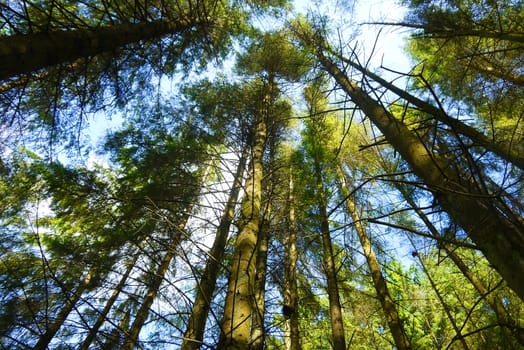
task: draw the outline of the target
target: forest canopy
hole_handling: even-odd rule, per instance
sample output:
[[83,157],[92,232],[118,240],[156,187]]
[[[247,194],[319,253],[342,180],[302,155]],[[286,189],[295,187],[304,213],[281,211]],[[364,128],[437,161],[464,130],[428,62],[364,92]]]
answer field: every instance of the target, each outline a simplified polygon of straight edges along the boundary
[[524,8],[520,1],[458,0],[392,2],[251,0],[23,0],[0,2],[0,345],[7,349],[312,349],[524,349]]

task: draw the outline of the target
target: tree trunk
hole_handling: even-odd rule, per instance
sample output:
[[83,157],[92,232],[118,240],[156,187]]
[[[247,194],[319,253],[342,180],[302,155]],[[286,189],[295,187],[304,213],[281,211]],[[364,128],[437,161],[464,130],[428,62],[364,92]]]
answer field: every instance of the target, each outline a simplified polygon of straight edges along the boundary
[[0,81],[24,73],[29,73],[50,66],[73,61],[79,58],[93,56],[105,52],[114,50],[119,47],[135,42],[157,38],[173,33],[180,33],[191,29],[197,22],[184,19],[180,19],[176,22],[172,21],[157,21],[145,23],[125,24],[89,29],[79,29],[64,31],[54,31],[23,35],[15,35],[0,38]]
[[124,287],[131,272],[135,265],[138,255],[137,255],[131,260],[133,261],[128,262],[127,267],[124,273],[115,287],[110,297],[107,301],[104,307],[100,312],[94,325],[90,327],[89,332],[85,339],[79,348],[81,350],[87,350],[95,338],[98,331],[107,318],[110,311],[121,292]]
[[518,221],[513,222],[505,216],[496,198],[479,190],[474,184],[468,181],[468,177],[458,172],[441,156],[431,152],[421,140],[401,122],[397,120],[381,105],[360,89],[355,82],[351,81],[339,68],[324,55],[319,47],[316,53],[321,64],[333,77],[352,100],[381,131],[389,142],[409,164],[416,175],[423,179],[442,207],[446,210],[453,220],[469,233],[470,237],[482,251],[490,262],[503,277],[511,288],[524,300],[524,280],[519,272],[524,271],[524,229]]
[[254,288],[253,322],[251,332],[251,342],[250,349],[255,350],[260,350],[264,349],[265,341],[264,316],[265,314],[265,298],[266,276],[268,251],[269,237],[270,204],[268,204],[260,226],[257,246],[256,269]]
[[345,198],[347,210],[351,217],[355,226],[356,231],[363,249],[372,278],[375,289],[377,293],[377,297],[380,302],[397,349],[411,349],[411,344],[405,332],[403,324],[394,301],[391,296],[385,279],[380,268],[379,262],[372,247],[371,241],[361,221],[356,209],[355,204],[351,199],[349,195],[349,191],[343,171],[337,168],[342,193]]
[[159,291],[161,285],[172,261],[176,254],[181,239],[181,235],[180,231],[184,230],[190,214],[186,214],[179,225],[175,228],[176,232],[173,233],[173,236],[165,254],[161,262],[151,279],[145,296],[137,312],[134,320],[129,330],[125,335],[125,340],[120,350],[131,350],[139,344],[138,337],[141,330],[149,314],[150,308]]
[[80,284],[71,296],[67,298],[63,307],[54,320],[47,325],[45,333],[40,336],[38,341],[32,350],[44,350],[48,348],[49,344],[65,321],[77,303],[80,299],[82,294],[84,293],[91,283],[91,280],[93,276],[92,272],[90,270],[84,277]]
[[263,179],[262,184],[263,187],[264,207],[261,217],[257,246],[256,269],[254,289],[254,293],[253,318],[251,330],[251,339],[250,350],[261,350],[265,349],[266,339],[266,332],[264,323],[265,315],[265,299],[268,252],[272,220],[272,205],[274,198],[274,187],[278,180],[275,175],[275,168],[276,136],[271,133],[271,137],[267,140],[268,158],[266,167],[270,169],[270,175]]
[[524,170],[524,156],[515,150],[510,143],[505,144],[501,142],[497,143],[474,128],[458,120],[451,117],[442,110],[425,101],[422,100],[389,82],[358,64],[337,54],[343,61],[380,84],[387,89],[393,92],[411,104],[417,107],[423,112],[433,116],[437,120],[449,126],[453,132],[466,136],[477,145],[483,147],[493,153],[505,160]]
[[289,185],[288,204],[289,208],[288,215],[288,228],[289,232],[285,237],[285,248],[284,267],[285,271],[284,290],[284,304],[283,308],[285,320],[284,337],[285,350],[300,350],[298,319],[298,295],[296,269],[298,256],[296,246],[296,227],[294,197],[293,170],[290,166],[289,175]]
[[128,308],[124,311],[122,310],[123,315],[118,324],[107,336],[104,343],[100,345],[102,350],[111,350],[119,348],[125,338],[123,338],[129,328],[129,324],[131,317],[131,310],[132,309]]
[[[266,113],[259,113],[253,127],[254,131],[252,153],[239,220],[239,231],[236,241],[224,307],[224,314],[222,324],[222,332],[218,349],[236,349],[241,350],[248,349],[250,342],[252,314],[253,310],[254,284],[256,260],[256,247],[260,222],[263,169],[263,155],[267,136]],[[271,91],[268,91],[266,97],[271,96]]]
[[520,344],[524,346],[524,330],[518,326],[517,322],[513,320],[504,307],[501,300],[491,293],[463,261],[452,246],[447,242],[439,240],[441,236],[437,229],[421,209],[416,204],[413,199],[403,187],[399,184],[395,185],[406,201],[415,211],[419,217],[425,224],[431,234],[439,243],[439,244],[449,257],[462,273],[471,283],[477,291],[486,301],[495,313],[496,317],[503,328],[508,327]]
[[516,43],[524,43],[524,33],[513,32],[495,31],[491,30],[466,28],[462,26],[458,26],[455,28],[444,26],[438,26],[423,24],[404,22],[373,22],[368,24],[374,24],[396,26],[400,26],[404,27],[424,30],[423,36],[434,38],[450,39],[458,37],[462,37],[471,36],[480,38],[500,40],[508,41]]
[[207,319],[209,313],[211,300],[216,286],[216,282],[221,268],[226,245],[240,190],[247,160],[249,147],[246,145],[241,155],[231,190],[219,224],[213,245],[209,253],[209,257],[207,262],[199,284],[198,289],[182,344],[181,350],[194,350],[199,349],[202,343]]
[[337,275],[329,225],[327,210],[327,202],[322,177],[322,172],[319,160],[314,157],[314,161],[316,182],[316,190],[318,203],[320,227],[321,233],[323,252],[323,262],[327,280],[328,297],[329,301],[332,333],[334,350],[346,350],[345,334],[337,279]]

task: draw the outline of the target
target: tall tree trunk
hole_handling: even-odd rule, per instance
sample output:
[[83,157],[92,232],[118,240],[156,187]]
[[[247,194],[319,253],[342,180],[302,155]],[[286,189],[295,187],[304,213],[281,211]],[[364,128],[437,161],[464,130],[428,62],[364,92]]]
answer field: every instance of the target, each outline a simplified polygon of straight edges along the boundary
[[323,251],[323,263],[326,274],[331,323],[334,350],[346,350],[346,345],[345,334],[337,278],[337,272],[330,232],[327,210],[327,200],[325,195],[325,191],[322,178],[322,170],[320,164],[320,160],[314,155],[314,161],[316,184],[316,190],[318,203],[320,227]]
[[250,349],[255,350],[261,350],[265,348],[266,334],[264,322],[265,314],[265,297],[267,269],[268,251],[269,242],[271,238],[270,233],[272,221],[272,205],[274,198],[274,186],[278,180],[275,176],[276,172],[271,170],[275,168],[276,140],[276,136],[268,132],[271,136],[268,139],[267,146],[269,155],[266,168],[270,168],[270,174],[263,179],[262,184],[263,187],[264,207],[261,217],[257,246],[256,269],[254,289],[253,310],[253,318],[251,330],[251,340]]
[[63,30],[23,35],[15,35],[0,38],[0,81],[19,74],[28,73],[50,66],[73,61],[79,58],[96,55],[135,42],[157,38],[173,33],[181,33],[191,29],[197,22],[181,18],[176,21],[157,21],[133,24],[129,23],[111,26],[88,29],[81,29],[62,31]]
[[72,295],[67,298],[63,307],[56,317],[47,325],[45,333],[40,336],[38,341],[33,348],[33,350],[44,350],[48,348],[49,344],[74,308],[77,303],[80,299],[82,295],[90,285],[93,277],[93,272],[89,271],[85,275],[80,284],[72,294]]
[[283,311],[285,320],[284,331],[284,344],[286,350],[300,350],[298,319],[298,296],[296,268],[298,257],[296,245],[296,227],[294,197],[293,170],[290,166],[289,173],[288,212],[288,233],[285,237],[285,246],[284,269],[285,278],[284,283],[284,300]]
[[209,253],[209,257],[207,262],[199,284],[198,289],[182,344],[181,350],[194,350],[199,349],[202,343],[207,319],[209,313],[211,300],[216,286],[216,282],[221,268],[226,245],[238,198],[241,187],[249,150],[249,145],[246,145],[240,157],[239,162],[232,187],[218,227],[213,245]]
[[502,301],[498,298],[485,287],[483,283],[470,269],[463,261],[460,256],[456,253],[454,248],[448,242],[439,240],[441,236],[437,229],[421,209],[416,204],[413,199],[405,189],[399,184],[395,185],[406,201],[415,211],[419,217],[425,224],[432,236],[438,241],[440,246],[462,273],[471,283],[477,291],[486,301],[495,313],[496,316],[503,329],[508,327],[520,344],[524,346],[524,330],[518,326],[517,322],[510,316],[503,305]]
[[189,214],[185,214],[181,221],[177,226],[169,244],[166,248],[167,250],[160,264],[151,279],[146,293],[142,303],[136,313],[135,318],[129,330],[125,335],[125,340],[120,350],[132,350],[135,346],[139,344],[138,336],[149,314],[151,306],[159,291],[161,285],[172,261],[176,255],[182,236],[181,232],[185,229],[189,216]]
[[449,126],[453,132],[466,136],[477,145],[485,148],[507,161],[524,170],[524,156],[512,147],[511,143],[495,142],[487,136],[470,126],[457,119],[451,117],[443,110],[427,102],[422,100],[382,78],[378,75],[368,70],[364,67],[357,63],[341,56],[337,55],[343,61],[380,84],[387,89],[393,92],[404,99],[411,104],[419,108],[421,111],[433,116],[437,120]]
[[382,273],[379,262],[372,247],[371,241],[359,217],[355,204],[350,197],[345,175],[342,169],[338,168],[337,170],[342,193],[345,198],[347,210],[351,217],[355,226],[356,231],[363,249],[372,278],[375,289],[377,293],[377,297],[380,302],[397,349],[402,350],[411,349],[411,344],[405,332],[403,324],[394,301],[391,296],[385,279]]
[[524,280],[521,276],[520,271],[524,271],[524,229],[520,222],[512,220],[504,215],[504,210],[497,202],[497,198],[482,192],[462,174],[456,171],[445,158],[430,151],[414,132],[410,130],[401,122],[397,120],[381,105],[360,89],[356,83],[352,81],[330,60],[322,53],[320,45],[315,53],[325,69],[337,82],[353,101],[381,131],[389,142],[409,164],[416,175],[423,179],[441,205],[448,213],[454,221],[460,225],[469,235],[486,257],[503,277],[511,288],[524,300]]
[[260,350],[264,349],[265,341],[264,316],[265,314],[265,292],[269,237],[270,211],[270,204],[268,203],[260,226],[257,247],[256,268],[254,288],[253,322],[251,330],[251,342],[250,349],[255,350]]
[[[250,343],[251,325],[253,305],[256,258],[256,247],[260,222],[263,169],[263,156],[267,134],[267,113],[259,113],[254,126],[252,153],[239,220],[239,231],[237,236],[225,302],[221,336],[219,344],[219,349],[248,349]],[[271,91],[267,91],[266,99],[271,98]]]
[[89,332],[85,339],[79,348],[81,350],[87,350],[95,338],[100,328],[107,318],[109,312],[126,284],[128,278],[131,272],[135,265],[138,255],[136,255],[132,260],[127,263],[127,267],[123,274],[118,283],[115,287],[110,297],[107,301],[104,307],[100,312],[94,324],[90,327]]

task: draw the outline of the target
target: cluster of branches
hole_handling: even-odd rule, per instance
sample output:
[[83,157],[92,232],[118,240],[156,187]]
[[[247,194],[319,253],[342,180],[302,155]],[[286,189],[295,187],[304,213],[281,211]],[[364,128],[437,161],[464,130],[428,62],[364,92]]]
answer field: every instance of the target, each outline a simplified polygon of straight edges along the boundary
[[[282,31],[261,32],[248,26],[249,11],[263,10],[265,2],[244,8],[233,1],[188,1],[168,2],[25,1],[0,7],[5,24],[0,30],[0,88],[5,156],[0,161],[2,252],[0,271],[0,345],[13,348],[152,348],[170,345],[187,349],[325,348],[344,349],[356,343],[372,347],[421,348],[518,348],[524,344],[522,319],[524,292],[524,228],[522,200],[522,108],[519,75],[522,69],[518,23],[512,2],[481,12],[473,2],[453,1],[438,11],[424,1],[410,5],[420,22],[408,25],[425,31],[414,35],[409,45],[412,55],[426,61],[404,77],[413,87],[405,90],[366,67],[350,44],[333,46],[327,22],[319,14],[290,21]],[[58,139],[84,118],[85,111],[98,111],[108,104],[129,112],[122,128],[106,137],[102,152],[108,156],[107,165],[62,164],[49,149],[50,158],[37,154],[41,140]],[[202,80],[179,88],[173,98],[144,87],[194,63],[219,58],[229,50],[232,34],[244,34],[234,70],[238,80]],[[302,89],[302,111],[295,111],[285,89]],[[16,132],[28,141],[25,148],[16,147],[8,138]],[[437,20],[455,13],[461,16],[450,32],[448,21]],[[452,71],[440,69],[466,53]],[[490,18],[502,13],[509,19],[495,23]],[[508,92],[502,97],[495,94],[497,88]]]

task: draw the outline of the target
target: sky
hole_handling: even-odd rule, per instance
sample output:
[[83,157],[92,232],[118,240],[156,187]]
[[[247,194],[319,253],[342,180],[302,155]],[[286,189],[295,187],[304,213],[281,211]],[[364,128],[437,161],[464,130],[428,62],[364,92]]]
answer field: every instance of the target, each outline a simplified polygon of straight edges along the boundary
[[[407,10],[398,4],[397,0],[355,0],[352,6],[352,0],[336,0],[328,2],[320,1],[322,5],[316,5],[319,1],[305,0],[294,0],[296,10],[302,13],[307,13],[308,9],[326,14],[333,18],[333,24],[338,25],[346,30],[344,38],[348,38],[350,34],[356,31],[361,32],[358,36],[346,44],[353,46],[357,45],[359,49],[359,59],[364,60],[371,59],[371,67],[377,68],[382,65],[390,69],[406,72],[410,69],[409,59],[404,53],[404,47],[408,33],[404,28],[363,24],[368,22],[401,22]],[[339,4],[334,7],[332,3]],[[350,15],[348,10],[352,10]]]

